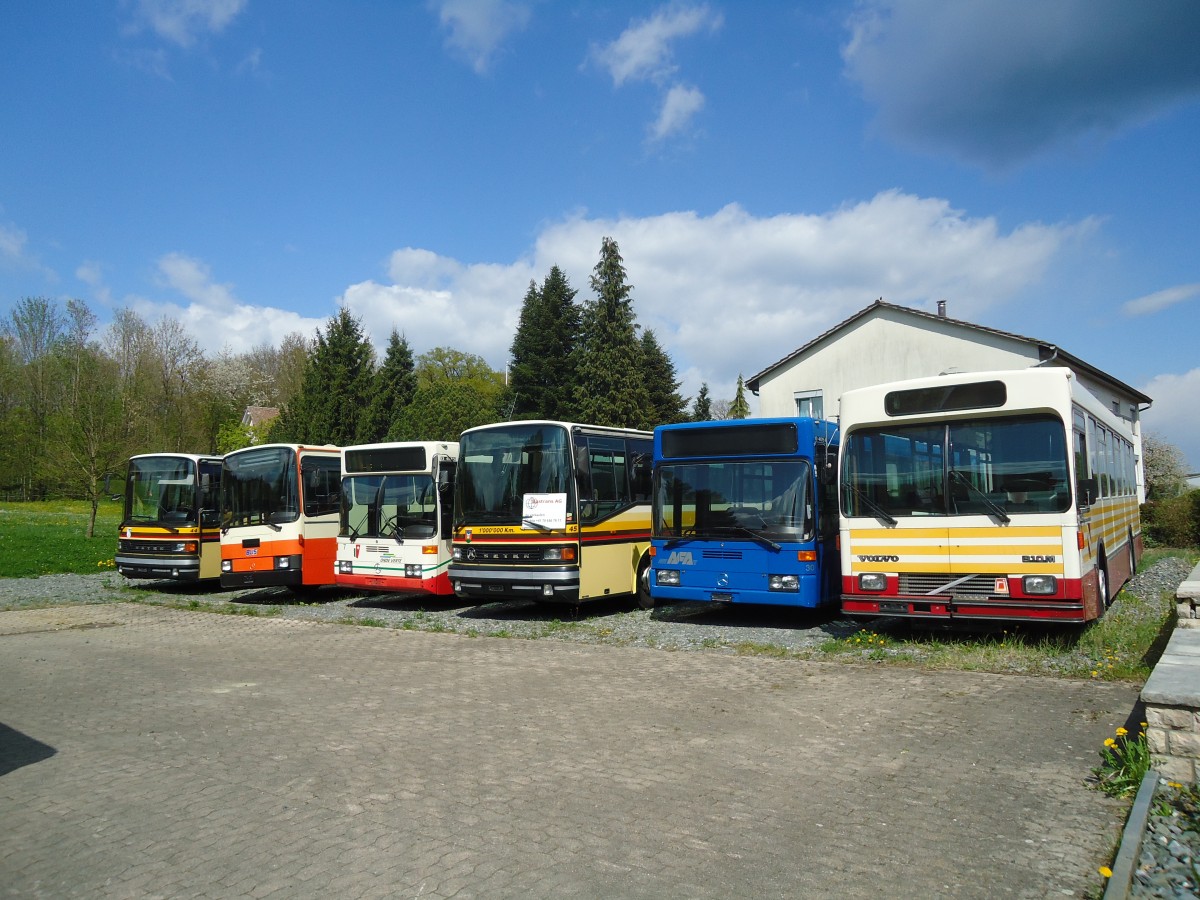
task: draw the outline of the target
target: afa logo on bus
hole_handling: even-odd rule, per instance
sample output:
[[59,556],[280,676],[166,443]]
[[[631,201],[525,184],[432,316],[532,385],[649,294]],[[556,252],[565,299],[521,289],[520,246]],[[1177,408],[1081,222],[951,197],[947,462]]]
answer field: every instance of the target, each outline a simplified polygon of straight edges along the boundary
[[667,565],[694,565],[693,554],[689,551],[673,551],[666,561]]

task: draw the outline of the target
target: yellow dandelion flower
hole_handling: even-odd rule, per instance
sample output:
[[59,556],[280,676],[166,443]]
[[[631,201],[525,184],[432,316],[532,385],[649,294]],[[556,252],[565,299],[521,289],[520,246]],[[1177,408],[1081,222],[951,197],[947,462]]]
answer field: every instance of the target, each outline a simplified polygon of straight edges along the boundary
[[1128,730],[1123,727],[1118,727],[1115,732],[1117,736],[1124,736],[1128,734]]
[[1101,866],[1098,870],[1101,875],[1105,878],[1111,878],[1112,874],[1112,870],[1106,866]]
[[1091,677],[1096,678],[1094,677],[1098,677],[1098,671],[1093,670],[1091,673]]
[[1168,781],[1167,783],[1169,787],[1176,789],[1182,787],[1182,784],[1177,782],[1172,781]]
[[1104,742],[1104,746],[1111,748],[1115,747],[1116,743],[1115,738],[1107,738]]

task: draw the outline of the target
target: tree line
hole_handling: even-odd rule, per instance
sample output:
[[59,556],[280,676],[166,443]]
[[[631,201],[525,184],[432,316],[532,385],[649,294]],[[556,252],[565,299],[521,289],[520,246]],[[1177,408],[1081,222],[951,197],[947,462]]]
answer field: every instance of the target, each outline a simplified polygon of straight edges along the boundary
[[[653,332],[638,325],[630,286],[617,243],[606,236],[589,282],[594,296],[581,301],[560,268],[553,266],[540,285],[531,280],[522,304],[507,374],[494,371],[482,357],[441,346],[415,357],[405,335],[393,330],[381,361],[365,335],[361,321],[342,308],[310,338],[294,331],[276,346],[262,344],[247,352],[205,355],[181,323],[168,317],[151,324],[131,309],[121,309],[103,331],[85,302],[34,297],[20,299],[0,327],[0,493],[25,500],[59,496],[93,500],[119,491],[126,458],[144,452],[224,452],[265,441],[347,444],[391,440],[454,440],[466,428],[501,420],[543,418],[647,429],[672,422],[749,416],[741,377],[733,401],[714,400],[703,384],[694,399],[683,398],[674,363]],[[276,407],[282,412],[266,429],[253,430],[240,423],[249,406]]]

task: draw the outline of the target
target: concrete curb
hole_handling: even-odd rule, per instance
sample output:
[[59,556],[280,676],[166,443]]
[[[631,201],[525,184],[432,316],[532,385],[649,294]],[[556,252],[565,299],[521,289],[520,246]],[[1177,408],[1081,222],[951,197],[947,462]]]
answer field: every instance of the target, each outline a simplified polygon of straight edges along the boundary
[[1129,814],[1121,839],[1118,852],[1112,867],[1112,874],[1103,895],[1103,900],[1126,900],[1130,895],[1134,871],[1136,867],[1149,818],[1151,804],[1159,774],[1151,768],[1144,776]]

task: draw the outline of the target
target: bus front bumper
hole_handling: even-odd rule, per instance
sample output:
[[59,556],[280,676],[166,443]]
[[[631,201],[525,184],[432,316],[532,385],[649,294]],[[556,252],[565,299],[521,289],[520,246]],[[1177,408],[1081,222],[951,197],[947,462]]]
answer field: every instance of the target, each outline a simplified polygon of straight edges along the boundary
[[841,594],[841,609],[843,614],[853,616],[890,616],[948,621],[953,620],[1027,620],[1081,623],[1088,621],[1083,602],[1078,600],[1034,600],[993,597],[942,597],[893,595],[889,596],[865,596],[861,594]]
[[128,578],[172,579],[182,581],[199,581],[200,561],[195,558],[130,556],[117,554],[114,560],[117,571]]
[[575,604],[580,600],[579,570],[547,569],[497,569],[475,568],[450,564],[449,577],[455,594],[461,598],[485,602],[516,599]]

